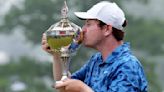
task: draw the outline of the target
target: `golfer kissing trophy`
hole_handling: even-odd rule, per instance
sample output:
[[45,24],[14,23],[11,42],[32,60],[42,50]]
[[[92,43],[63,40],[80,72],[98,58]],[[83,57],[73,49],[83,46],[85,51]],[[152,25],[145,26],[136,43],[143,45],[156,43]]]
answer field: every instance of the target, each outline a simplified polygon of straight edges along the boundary
[[[62,17],[60,21],[54,24],[45,32],[47,37],[47,41],[51,49],[55,52],[56,52],[60,54],[62,69],[62,76],[61,80],[63,80],[68,77],[69,73],[69,66],[70,60],[72,55],[75,55],[75,53],[79,47],[80,43],[82,42],[83,36],[83,35],[81,31],[81,27],[78,26],[72,22],[68,20],[67,13],[68,13],[68,9],[66,1],[65,0],[64,5],[61,11],[61,13]],[[56,83],[63,82],[61,81],[56,81]]]

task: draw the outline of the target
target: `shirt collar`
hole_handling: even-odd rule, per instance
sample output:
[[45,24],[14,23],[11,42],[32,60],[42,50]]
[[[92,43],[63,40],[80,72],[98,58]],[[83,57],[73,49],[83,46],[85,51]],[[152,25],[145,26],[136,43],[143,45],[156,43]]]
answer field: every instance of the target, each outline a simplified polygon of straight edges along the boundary
[[[130,50],[129,47],[130,49],[130,43],[128,42],[126,42],[116,48],[112,53],[108,55],[107,60],[106,58],[105,62],[100,62],[103,63],[113,63],[113,59],[120,56],[121,55],[123,55],[121,54]],[[102,61],[102,56],[99,52],[99,56],[98,59]]]

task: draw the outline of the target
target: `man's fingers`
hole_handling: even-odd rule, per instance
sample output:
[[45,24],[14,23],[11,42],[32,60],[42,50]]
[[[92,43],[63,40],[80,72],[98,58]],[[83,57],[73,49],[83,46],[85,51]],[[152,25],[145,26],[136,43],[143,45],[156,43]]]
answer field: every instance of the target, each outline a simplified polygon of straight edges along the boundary
[[47,40],[46,34],[44,33],[43,32],[42,39],[43,40]]
[[47,43],[47,40],[42,40],[41,44],[43,45]]
[[47,34],[43,33],[42,40],[41,42],[42,46],[47,46],[46,43],[47,45],[47,40],[46,35]]
[[61,83],[56,83],[54,86],[54,88],[58,89],[66,86],[66,83],[64,82],[59,82]]
[[48,44],[49,43],[44,43],[46,44],[42,45],[42,49],[46,51],[49,49],[50,49],[50,48]]
[[69,82],[69,78],[65,78],[65,79],[61,81],[57,81],[54,86],[54,88],[58,89],[59,88],[67,86],[67,85]]
[[69,81],[69,78],[64,78],[62,81],[64,82]]

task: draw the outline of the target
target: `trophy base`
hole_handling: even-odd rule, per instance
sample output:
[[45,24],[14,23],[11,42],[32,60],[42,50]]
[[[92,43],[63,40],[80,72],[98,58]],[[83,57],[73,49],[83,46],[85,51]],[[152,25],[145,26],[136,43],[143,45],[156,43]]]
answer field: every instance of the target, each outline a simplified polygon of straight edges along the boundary
[[56,84],[63,83],[64,80],[68,78],[67,76],[62,76],[61,80],[60,81],[56,81]]

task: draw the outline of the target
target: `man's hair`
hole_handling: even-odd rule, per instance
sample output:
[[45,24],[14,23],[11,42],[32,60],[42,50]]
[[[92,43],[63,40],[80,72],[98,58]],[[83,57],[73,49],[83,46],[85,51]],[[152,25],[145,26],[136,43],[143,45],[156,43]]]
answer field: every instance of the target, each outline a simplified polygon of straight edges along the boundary
[[[112,33],[116,40],[119,41],[123,40],[124,36],[124,34],[123,30],[115,29],[117,28],[112,27]],[[99,20],[99,25],[101,28],[105,25],[107,24]],[[125,20],[122,26],[125,27],[127,24],[126,20]]]

